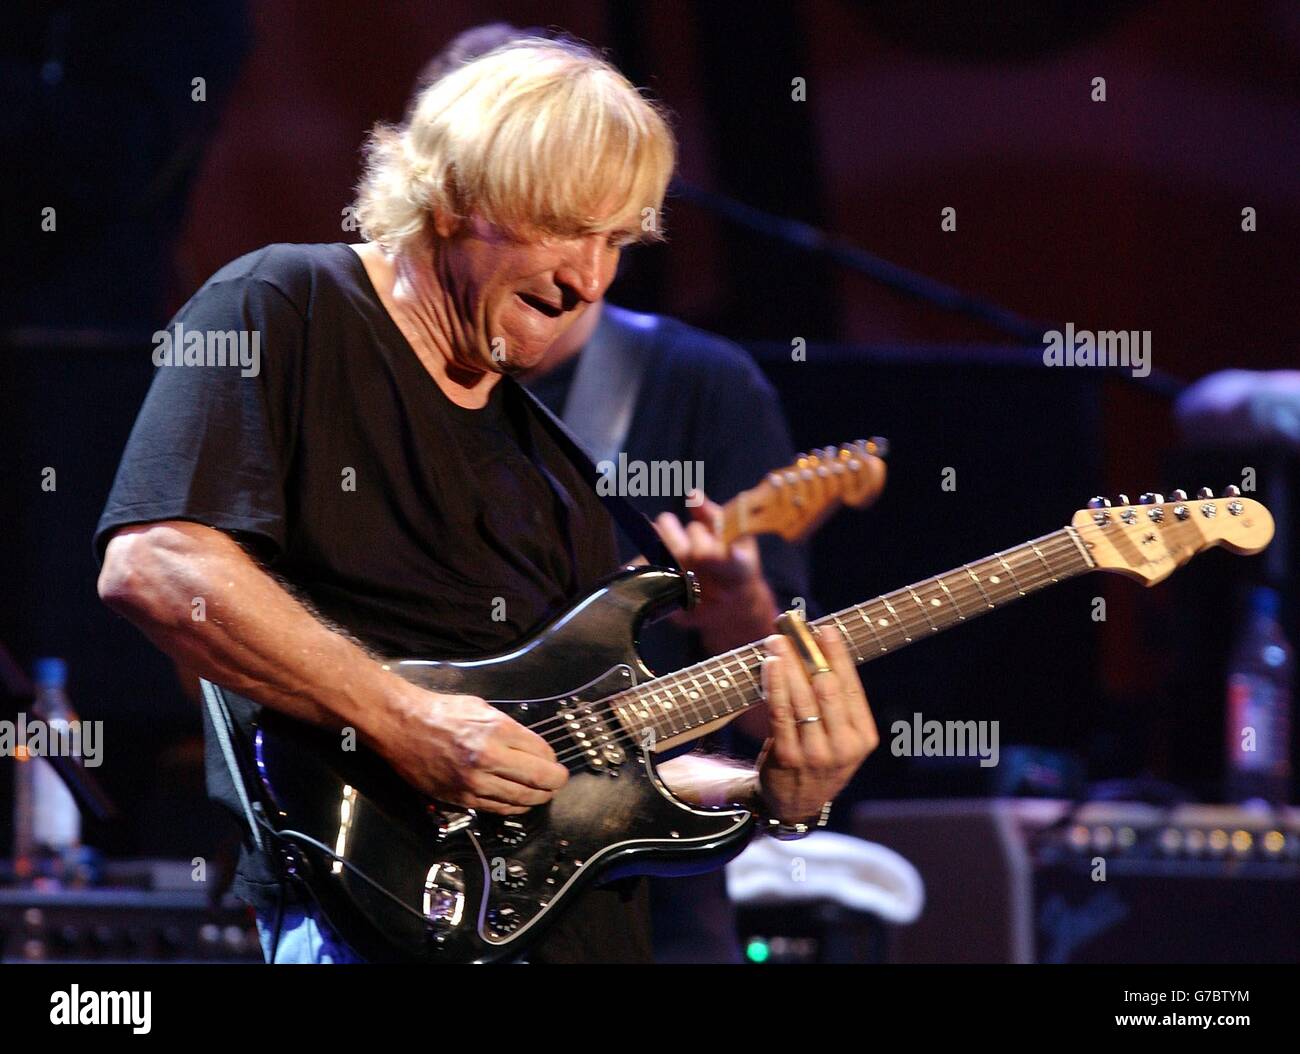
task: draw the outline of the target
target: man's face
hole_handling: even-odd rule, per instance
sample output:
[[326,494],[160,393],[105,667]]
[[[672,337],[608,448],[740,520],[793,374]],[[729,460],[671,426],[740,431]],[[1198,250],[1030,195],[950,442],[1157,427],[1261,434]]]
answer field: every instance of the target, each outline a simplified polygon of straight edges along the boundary
[[465,367],[512,373],[534,367],[553,343],[580,317],[589,305],[601,299],[614,277],[625,232],[606,232],[571,238],[537,235],[528,239],[514,238],[482,219],[472,218],[442,240],[434,253],[437,277],[448,299],[453,341]]

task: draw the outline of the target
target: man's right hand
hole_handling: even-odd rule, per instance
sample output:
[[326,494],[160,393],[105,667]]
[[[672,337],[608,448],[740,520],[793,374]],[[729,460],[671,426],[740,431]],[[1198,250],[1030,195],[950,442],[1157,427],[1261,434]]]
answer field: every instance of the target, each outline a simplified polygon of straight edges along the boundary
[[[188,673],[206,678],[291,717],[326,728],[354,727],[415,789],[448,803],[514,815],[548,801],[569,775],[544,739],[476,697],[430,692],[401,679],[348,638],[325,626],[226,533],[189,521],[160,521],[121,528],[108,541],[98,587],[105,604],[129,619]],[[206,601],[206,618],[194,621],[191,610],[195,597]]]
[[391,711],[374,743],[400,776],[420,792],[443,802],[513,816],[550,801],[556,791],[567,782],[569,771],[557,762],[556,754],[544,738],[477,697],[437,693],[412,687]]

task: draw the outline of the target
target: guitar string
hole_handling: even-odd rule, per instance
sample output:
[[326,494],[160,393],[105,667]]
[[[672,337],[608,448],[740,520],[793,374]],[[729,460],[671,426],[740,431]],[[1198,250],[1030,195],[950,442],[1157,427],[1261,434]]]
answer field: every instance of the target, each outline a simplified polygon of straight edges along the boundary
[[[709,666],[715,667],[729,679],[734,677],[727,665],[733,660],[742,659],[740,671],[753,681],[755,677],[754,667],[743,662],[741,653],[751,649],[761,664],[762,653],[756,644],[749,644],[704,661],[693,666],[618,692],[585,708],[595,715],[606,717],[613,713],[619,699],[628,698],[632,700],[632,711],[638,717],[645,717],[635,708],[636,697],[642,697],[642,708],[649,711],[653,703],[644,701],[644,696],[695,691],[698,698],[689,701],[688,708],[676,708],[690,720],[685,727],[678,729],[669,728],[666,738],[672,738],[729,715],[736,711],[727,709],[720,715],[711,710],[706,717],[699,704],[719,701],[733,694],[730,688],[722,690],[727,694],[710,698],[709,691],[700,684],[700,677],[710,678]],[[917,600],[911,594],[927,588],[938,587],[941,591],[940,580],[953,574],[960,575],[962,571],[954,571],[915,584],[825,617],[824,624],[833,625],[838,617],[842,622],[846,616],[861,618],[864,609],[895,599],[905,600],[909,606]],[[981,614],[991,609],[987,591],[972,581],[955,592],[951,588],[944,594],[950,599],[950,607],[958,612],[959,617],[947,626],[936,629],[928,618],[915,626],[926,636],[950,627],[966,618],[956,597],[967,599],[979,598],[980,606],[976,614]],[[1019,575],[1009,574],[1013,584],[1022,579],[1028,590],[1016,585],[1017,593],[1007,595],[992,603],[992,607],[1007,603],[1064,577],[1073,577],[1073,572],[1045,573],[1040,561],[1035,558],[1032,565],[1035,569],[1031,578],[1022,566]],[[1068,534],[1063,538],[1057,537],[1047,543],[1051,535],[1028,544],[1032,546],[1043,540],[1046,546],[1038,546],[1044,557],[1057,557],[1072,550],[1077,554],[1079,550]],[[895,635],[901,628],[905,638],[875,654],[896,650],[917,638],[908,636],[913,628],[907,620],[895,614],[886,630]],[[636,733],[645,729],[627,730],[620,721],[616,727],[622,729],[605,737],[603,742],[636,743]],[[1012,551],[1007,551],[966,566],[961,570],[973,570],[981,564],[993,563],[997,570],[996,577],[1002,577],[1007,568],[1003,568],[999,556],[1005,559]],[[578,746],[563,757],[565,762],[586,756],[593,746]],[[534,729],[557,722],[567,726],[569,721],[562,716],[544,719],[529,727]],[[851,633],[858,627],[850,626],[849,640],[845,644],[853,651],[862,652],[858,642]],[[880,635],[874,624],[861,620],[873,630],[873,639],[879,641]],[[564,741],[565,736],[555,741],[543,736],[551,746]],[[570,728],[564,727],[563,733],[571,733]],[[992,575],[983,579],[989,583]],[[1031,548],[1020,552],[1033,552]],[[928,599],[939,599],[937,595]],[[651,684],[660,686],[652,689]]]
[[[978,615],[1078,572],[1065,568],[1051,570],[1051,560],[1071,552],[1081,555],[1069,531],[1059,531],[1044,537],[831,614],[818,621],[830,627],[851,617],[871,629],[879,654],[896,650],[919,637],[931,635],[971,617],[962,601],[978,600]],[[730,686],[715,696],[700,680],[712,681],[714,672],[733,682],[739,673],[750,679],[752,692],[762,652],[755,642],[624,690],[584,707],[582,717],[595,716],[602,721],[614,715],[616,707],[628,706],[639,719],[652,712],[653,702],[646,697],[661,694],[686,696],[687,707],[673,707],[687,719],[682,728],[674,730],[670,725],[665,738],[672,738],[732,714],[742,707],[715,712],[712,704],[735,696]],[[557,738],[540,732],[551,747],[569,744],[558,760],[563,764],[589,756],[589,751],[609,744],[635,744],[644,728],[655,726],[663,714],[648,718],[650,724],[629,730],[620,720],[612,733],[602,728],[598,744],[576,745],[568,717],[556,715],[526,726],[535,731],[551,725],[559,725]],[[935,591],[927,600],[944,598],[958,619],[936,629],[924,608],[919,621],[892,613],[888,626],[879,628],[894,636],[902,629],[904,639],[886,647],[875,624],[864,619],[865,609],[884,605],[888,611],[894,600],[903,600],[909,611],[923,590]],[[1017,591],[991,602],[985,584],[999,586],[990,579],[1008,577]],[[846,644],[852,652],[863,654],[857,625],[849,625]],[[940,581],[957,575],[966,583],[944,589]],[[971,580],[969,571],[988,570],[979,582]],[[1028,561],[1017,568],[1008,557],[1023,557]],[[744,660],[743,652],[752,650],[758,662]],[[740,661],[740,669],[734,673],[729,668],[732,661]]]
[[[629,706],[638,719],[649,719],[652,711],[669,727],[661,730],[670,738],[727,716],[740,707],[727,705],[727,697],[734,698],[734,689],[725,681],[732,680],[740,687],[740,673],[749,680],[748,692],[756,688],[755,668],[761,663],[762,653],[751,645],[666,677],[651,685],[639,686],[640,690],[630,689],[598,702],[595,709],[608,715],[611,707]],[[938,627],[932,618],[925,617],[924,624],[914,617],[899,616],[891,604],[887,606],[896,621],[885,627],[895,638],[893,650],[884,644],[873,622],[870,627],[881,651],[895,650],[910,641],[909,632],[923,636],[951,626]],[[921,592],[933,592],[932,600],[938,599],[939,583],[921,583],[893,596],[909,612],[911,603],[921,600]],[[1059,573],[1045,575],[1022,566],[1019,578],[1032,590],[1060,577]],[[863,633],[852,633],[853,627],[844,627],[849,633],[848,645],[862,662]],[[675,692],[680,696],[677,709],[686,720],[676,723],[669,716],[672,708],[664,704]],[[962,588],[958,594],[970,603],[980,589],[972,584],[972,588]],[[595,744],[585,740],[575,744],[578,753],[591,750]],[[988,609],[987,590],[980,594],[980,613]],[[838,620],[843,627],[843,615],[837,613],[825,619],[828,626]],[[998,602],[1005,603],[1019,596],[1021,591],[1017,585],[1017,593],[1001,596]],[[954,597],[951,587],[948,592],[952,608],[962,608],[962,603]],[[625,741],[630,737],[616,734],[605,737]],[[857,615],[866,623],[863,610],[859,609]],[[731,662],[738,662],[738,671],[731,670]],[[904,638],[901,642],[896,639],[900,629]],[[964,612],[959,612],[958,622],[965,617]],[[719,702],[723,703],[721,714],[717,708]],[[618,724],[626,729],[626,720]],[[722,693],[716,691],[721,681]],[[666,700],[656,698],[662,693]]]
[[[997,568],[996,574],[1001,577],[1005,570],[1002,566],[999,557],[996,555],[965,566],[961,569],[918,582],[909,587],[902,588],[826,616],[821,621],[831,624],[835,618],[843,618],[847,616],[857,617],[862,610],[885,601],[896,599],[907,599],[909,611],[910,605],[916,601],[910,594],[918,590],[937,587],[949,599],[951,608],[958,611],[958,623],[967,616],[960,610],[961,606],[955,598],[960,595],[963,599],[971,599],[978,595],[980,600],[979,614],[989,610],[985,592],[966,575],[963,579],[963,583],[956,592],[950,588],[946,590],[940,585],[940,581],[951,576],[961,576],[963,571],[974,570],[981,564],[994,563]],[[681,689],[687,687],[683,682],[689,679],[698,681],[698,675],[707,673],[706,667],[718,662],[748,648],[757,647],[760,642],[752,642],[687,667],[622,690],[601,700],[594,701],[591,706],[632,695],[651,695],[665,690],[669,681],[679,681],[671,686],[673,690]],[[1066,539],[1056,538],[1049,544],[1049,550],[1044,552],[1044,557],[1048,556],[1057,557],[1072,550],[1077,553],[1078,549],[1068,537]],[[1031,584],[1031,590],[1047,584],[1054,579],[1061,579],[1061,574],[1045,574],[1040,570],[1041,562],[1035,559],[1033,564],[1036,581]],[[550,725],[568,723],[564,716],[552,716],[526,726],[534,730]],[[998,603],[1004,603],[1021,595],[1018,590],[1016,594],[1008,594]],[[897,623],[905,630],[909,628],[900,618]],[[1001,554],[1004,558],[1010,551]],[[1072,577],[1071,573],[1066,573],[1066,577]],[[936,594],[931,600],[940,598]],[[924,628],[929,629],[928,620]],[[710,719],[721,716],[714,714]],[[850,642],[850,647],[854,646],[855,642]],[[690,678],[686,676],[696,671]],[[896,647],[887,650],[898,650]],[[1028,544],[1036,545],[1036,541]],[[1014,584],[1015,576],[1011,576]]]

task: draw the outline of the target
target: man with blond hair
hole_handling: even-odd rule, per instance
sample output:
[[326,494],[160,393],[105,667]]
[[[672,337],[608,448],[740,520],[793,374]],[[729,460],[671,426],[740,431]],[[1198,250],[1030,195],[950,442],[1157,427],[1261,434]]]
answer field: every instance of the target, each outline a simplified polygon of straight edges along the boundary
[[[375,131],[358,200],[365,245],[271,245],[221,268],[176,315],[175,334],[240,331],[258,335],[256,370],[173,363],[160,368],[127,447],[96,535],[101,596],[187,669],[276,711],[328,728],[351,728],[411,786],[433,798],[490,813],[518,814],[548,801],[568,776],[545,741],[479,698],[426,691],[386,670],[379,656],[474,657],[503,649],[534,630],[618,566],[611,523],[581,466],[571,460],[512,376],[533,366],[609,287],[622,245],[652,236],[674,161],[673,139],[661,114],[605,61],[575,45],[525,40],[464,65],[425,90],[408,125]],[[826,641],[833,672],[809,679],[784,640],[772,637],[763,678],[775,734],[757,773],[686,755],[660,769],[675,794],[700,803],[747,802],[782,822],[805,822],[842,788],[878,738],[847,650],[836,637]],[[534,949],[533,961],[646,961],[649,957],[644,883],[633,879],[590,891]],[[274,961],[350,962],[356,958],[266,854],[245,846],[235,890],[256,907],[267,957]],[[209,740],[209,786],[218,798],[235,807],[239,793]],[[257,712],[233,715],[245,735]]]

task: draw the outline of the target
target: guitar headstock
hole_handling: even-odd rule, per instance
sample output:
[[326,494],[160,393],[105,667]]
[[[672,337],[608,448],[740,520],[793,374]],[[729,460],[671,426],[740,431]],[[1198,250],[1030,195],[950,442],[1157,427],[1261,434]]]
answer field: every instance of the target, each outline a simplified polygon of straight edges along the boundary
[[803,538],[841,504],[861,508],[873,503],[883,490],[886,478],[885,456],[888,452],[888,442],[879,436],[835,447],[830,446],[801,455],[790,465],[772,472],[757,486],[746,493],[743,509],[739,511],[734,527],[737,534],[775,533],[790,542]]
[[1270,512],[1256,500],[1243,497],[1237,487],[1229,486],[1220,498],[1204,487],[1191,499],[1181,490],[1174,491],[1167,501],[1162,494],[1144,494],[1135,505],[1122,493],[1113,507],[1109,499],[1095,498],[1073,516],[1072,524],[1099,569],[1114,571],[1153,585],[1162,580],[1201,551],[1220,545],[1237,554],[1250,555],[1262,551],[1273,538],[1274,524]]

